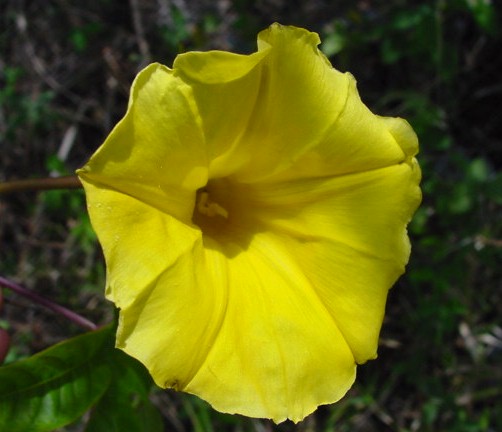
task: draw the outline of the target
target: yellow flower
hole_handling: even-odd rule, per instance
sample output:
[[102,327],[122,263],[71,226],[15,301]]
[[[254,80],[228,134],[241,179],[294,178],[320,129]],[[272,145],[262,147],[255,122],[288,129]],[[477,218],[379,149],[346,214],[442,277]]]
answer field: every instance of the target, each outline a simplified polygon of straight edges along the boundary
[[375,358],[388,289],[403,272],[411,250],[405,228],[420,200],[420,170],[414,157],[418,148],[416,136],[404,119],[377,117],[360,101],[353,76],[336,71],[317,48],[319,36],[302,29],[275,24],[258,35],[258,51],[248,56],[216,51],[187,53],[177,56],[173,69],[153,63],[137,75],[126,114],[88,163],[78,172],[86,191],[91,219],[103,248],[107,266],[107,296],[120,310],[117,346],[145,364],[158,385],[197,394],[221,411],[298,422],[320,405],[338,401],[353,384],[357,364]]

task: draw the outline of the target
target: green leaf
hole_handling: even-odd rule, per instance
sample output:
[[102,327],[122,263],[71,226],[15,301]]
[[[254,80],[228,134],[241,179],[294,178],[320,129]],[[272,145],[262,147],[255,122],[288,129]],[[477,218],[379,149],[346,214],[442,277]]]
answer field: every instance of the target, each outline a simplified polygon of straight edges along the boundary
[[331,33],[327,34],[324,38],[321,48],[322,52],[328,57],[330,57],[341,52],[344,48],[346,44],[346,39],[343,34],[342,34],[336,30]]
[[153,383],[151,378],[144,366],[136,360],[119,350],[114,350],[110,359],[112,375],[112,382],[100,401],[92,411],[92,415],[86,429],[87,432],[159,432],[163,430],[163,424],[159,411],[150,401],[148,396]]
[[101,396],[110,384],[111,376],[107,353],[113,352],[113,338],[110,325],[103,329],[85,334],[58,344],[27,359],[0,368],[0,430],[11,432],[37,432],[50,431],[73,422],[90,408]]
[[466,2],[477,23],[482,29],[491,34],[495,34],[497,30],[496,19],[496,13],[495,8],[491,1],[481,0],[471,0]]
[[467,173],[468,177],[474,181],[479,183],[483,183],[487,181],[489,177],[490,170],[485,160],[480,158],[472,160],[467,168]]
[[448,203],[449,211],[453,214],[460,214],[465,213],[472,209],[473,205],[473,198],[468,184],[464,183],[459,183],[451,190],[450,195],[448,199]]
[[486,192],[489,198],[493,200],[496,204],[502,205],[502,172],[500,172],[494,179],[487,184]]

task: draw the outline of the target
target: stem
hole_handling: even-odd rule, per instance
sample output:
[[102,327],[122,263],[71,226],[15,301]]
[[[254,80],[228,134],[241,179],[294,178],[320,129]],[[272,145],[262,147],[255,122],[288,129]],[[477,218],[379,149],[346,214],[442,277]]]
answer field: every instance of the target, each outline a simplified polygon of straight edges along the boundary
[[0,286],[10,289],[18,294],[59,314],[83,328],[87,330],[96,330],[97,326],[92,322],[72,311],[47,299],[32,291],[24,287],[6,279],[0,276]]
[[4,182],[0,182],[0,194],[5,194],[20,191],[33,191],[57,189],[72,189],[81,188],[82,184],[77,176],[73,175],[74,176],[53,177],[38,179],[27,179]]

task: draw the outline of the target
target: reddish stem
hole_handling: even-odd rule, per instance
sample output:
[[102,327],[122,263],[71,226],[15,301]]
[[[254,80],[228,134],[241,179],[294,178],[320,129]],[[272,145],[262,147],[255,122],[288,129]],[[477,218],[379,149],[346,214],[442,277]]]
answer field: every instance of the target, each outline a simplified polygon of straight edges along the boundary
[[26,288],[0,276],[0,285],[13,291],[20,295],[61,315],[83,328],[87,330],[96,330],[97,326],[92,322],[72,311],[41,296],[38,294]]

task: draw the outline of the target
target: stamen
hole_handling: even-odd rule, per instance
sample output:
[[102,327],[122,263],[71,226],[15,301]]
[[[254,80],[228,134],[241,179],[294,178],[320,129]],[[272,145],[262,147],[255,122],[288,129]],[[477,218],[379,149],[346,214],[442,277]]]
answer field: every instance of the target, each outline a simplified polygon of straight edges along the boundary
[[227,219],[229,215],[227,210],[218,204],[209,200],[209,193],[205,191],[200,191],[197,204],[197,210],[202,214],[212,217],[219,215]]

